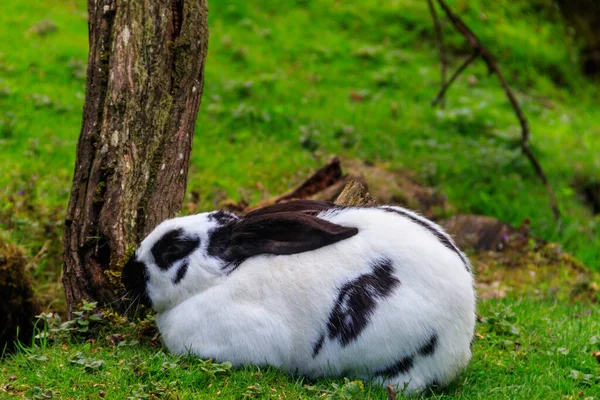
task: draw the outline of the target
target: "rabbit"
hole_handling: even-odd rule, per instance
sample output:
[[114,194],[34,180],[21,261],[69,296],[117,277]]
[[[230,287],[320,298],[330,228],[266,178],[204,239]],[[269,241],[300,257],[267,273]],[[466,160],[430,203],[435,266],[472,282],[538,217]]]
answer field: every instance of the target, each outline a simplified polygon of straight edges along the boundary
[[324,376],[348,376],[368,380],[377,385],[396,387],[413,394],[431,387],[442,387],[457,377],[470,361],[475,322],[476,294],[469,260],[439,226],[411,211],[396,206],[346,207],[320,201],[298,200],[258,209],[240,217],[225,211],[205,213],[166,220],[156,227],[144,240],[123,269],[122,280],[134,299],[151,307],[157,312],[156,322],[164,343],[170,352],[177,354],[193,354],[201,358],[232,362],[235,367],[250,364],[275,366],[289,373],[299,373],[312,379]]

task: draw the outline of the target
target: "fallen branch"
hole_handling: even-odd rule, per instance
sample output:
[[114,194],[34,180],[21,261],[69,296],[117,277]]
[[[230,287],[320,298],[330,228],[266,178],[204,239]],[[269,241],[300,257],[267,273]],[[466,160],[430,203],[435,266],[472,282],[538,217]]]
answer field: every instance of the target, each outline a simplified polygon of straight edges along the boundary
[[36,255],[30,260],[24,268],[26,271],[30,271],[34,266],[37,266],[48,250],[50,246],[51,242],[50,240],[47,240],[43,245]]
[[[556,198],[547,178],[539,162],[529,147],[529,141],[530,133],[527,120],[520,107],[513,93],[497,65],[492,54],[485,48],[477,37],[467,26],[450,8],[444,0],[436,0],[459,33],[463,35],[473,49],[474,55],[463,64],[444,88],[436,98],[442,97],[453,80],[478,56],[484,60],[490,72],[495,74],[498,78],[504,91],[508,98],[521,126],[522,132],[520,146],[522,151],[532,164],[536,173],[542,181],[545,186],[550,199],[552,210],[556,219],[560,219],[560,212]],[[434,106],[437,102],[434,99]]]
[[[445,47],[443,38],[443,34],[440,22],[432,0],[427,0],[430,12],[433,20],[439,48],[441,67],[441,83],[442,89],[446,84],[446,80],[447,60],[445,51]],[[442,109],[445,105],[444,103],[443,92],[441,97],[438,100]]]
[[343,178],[341,168],[340,159],[334,156],[327,164],[317,170],[313,174],[298,185],[285,193],[262,201],[256,205],[244,208],[243,213],[246,213],[254,209],[263,207],[295,199],[306,199],[318,193],[331,186]]
[[338,157],[333,157],[327,164],[319,169],[312,175],[294,189],[278,197],[277,202],[294,199],[309,197],[328,187],[342,178],[342,174],[340,161]]

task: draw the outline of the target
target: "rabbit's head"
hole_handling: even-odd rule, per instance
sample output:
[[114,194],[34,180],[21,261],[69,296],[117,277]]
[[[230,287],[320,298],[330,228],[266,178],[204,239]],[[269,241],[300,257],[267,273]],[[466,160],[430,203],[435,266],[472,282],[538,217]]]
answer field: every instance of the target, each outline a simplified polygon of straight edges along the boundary
[[124,267],[122,275],[123,282],[131,299],[152,307],[159,312],[169,309],[194,295],[220,283],[246,259],[262,254],[287,255],[316,249],[353,236],[359,231],[355,228],[340,226],[318,218],[316,214],[332,207],[331,203],[299,201],[271,206],[251,212],[242,217],[223,211],[199,214],[167,220],[158,225],[142,242],[140,246]]
[[208,249],[211,233],[239,218],[233,214],[221,211],[222,212],[205,213],[166,220],[157,226],[143,241],[123,269],[122,278],[130,298],[134,301],[138,301],[159,311],[179,303],[183,300],[216,284],[218,279],[223,276],[224,260],[209,254]]

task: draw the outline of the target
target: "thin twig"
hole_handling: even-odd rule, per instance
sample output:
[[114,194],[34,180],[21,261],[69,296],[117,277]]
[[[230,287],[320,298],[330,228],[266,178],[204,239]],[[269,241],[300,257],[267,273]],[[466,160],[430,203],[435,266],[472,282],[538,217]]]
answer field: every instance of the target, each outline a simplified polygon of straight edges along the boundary
[[29,271],[31,269],[39,263],[45,254],[48,250],[51,243],[51,241],[47,240],[43,245],[39,251],[29,262],[25,267],[25,270]]
[[396,396],[393,387],[390,385],[387,386],[388,395],[388,399],[391,400],[396,400]]
[[529,147],[529,141],[530,133],[527,120],[514,95],[499,69],[491,53],[483,46],[478,38],[454,12],[450,8],[444,0],[436,0],[454,26],[465,38],[469,43],[473,49],[486,63],[490,72],[496,74],[508,98],[521,126],[522,131],[520,144],[522,151],[532,164],[537,174],[545,186],[549,196],[552,210],[556,219],[560,219],[560,212],[556,198],[541,165]]
[[[441,86],[444,87],[446,83],[447,60],[446,55],[443,34],[440,22],[432,0],[427,0],[430,12],[433,20],[439,48],[441,67]],[[441,109],[445,107],[445,101],[442,93],[442,96],[439,101]]]
[[432,106],[437,106],[438,102],[443,101],[446,92],[450,86],[463,71],[471,63],[479,56],[478,52],[475,52],[469,56],[463,63],[455,72],[451,77],[449,81],[444,84],[441,89],[432,102]]

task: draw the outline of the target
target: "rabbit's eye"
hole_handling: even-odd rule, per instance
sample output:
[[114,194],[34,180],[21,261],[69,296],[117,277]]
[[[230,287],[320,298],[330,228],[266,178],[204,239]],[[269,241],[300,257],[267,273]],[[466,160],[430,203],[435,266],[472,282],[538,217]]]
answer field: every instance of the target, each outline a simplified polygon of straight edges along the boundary
[[181,247],[178,241],[175,243],[171,244],[164,250],[163,255],[168,254],[176,254],[181,251]]
[[169,269],[173,263],[186,257],[199,247],[200,243],[200,238],[193,236],[183,236],[183,229],[176,229],[167,233],[159,240],[155,243],[151,250],[153,256],[158,267],[164,270]]

